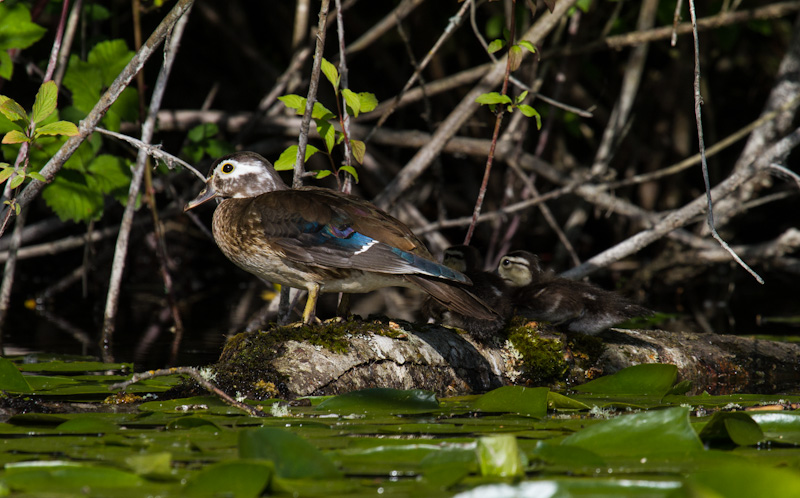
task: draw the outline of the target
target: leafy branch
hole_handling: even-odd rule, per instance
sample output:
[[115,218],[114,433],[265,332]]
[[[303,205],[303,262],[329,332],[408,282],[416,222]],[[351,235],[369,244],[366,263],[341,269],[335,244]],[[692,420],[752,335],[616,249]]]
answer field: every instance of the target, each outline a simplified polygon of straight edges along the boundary
[[[324,178],[332,174],[336,176],[337,182],[342,183],[340,172],[345,172],[358,181],[358,173],[354,167],[346,164],[337,168],[332,155],[335,146],[342,144],[344,140],[348,140],[351,146],[354,157],[359,164],[363,163],[366,148],[364,142],[346,136],[344,131],[344,111],[348,115],[355,118],[361,113],[372,111],[377,106],[378,102],[373,93],[365,92],[356,93],[347,88],[341,89],[339,72],[333,64],[322,58],[321,70],[334,89],[337,106],[337,114],[335,114],[319,102],[315,102],[312,111],[312,118],[315,122],[317,131],[325,145],[325,152],[332,166],[329,170],[318,170],[310,172],[318,179]],[[275,163],[275,169],[280,170],[292,170],[299,146],[293,145],[286,149]],[[277,98],[289,108],[295,110],[298,115],[303,115],[306,104],[306,98],[293,94],[288,94]],[[319,148],[308,145],[305,156],[306,161],[316,153],[321,152]],[[336,130],[333,123],[338,121],[341,131]],[[342,97],[346,103],[346,110],[341,108]]]
[[[0,95],[0,112],[12,123],[12,129],[3,136],[2,144],[25,144],[29,146],[44,136],[74,136],[78,134],[77,126],[72,122],[60,120],[36,126],[43,123],[55,113],[57,104],[58,89],[56,84],[51,80],[42,84],[37,94],[30,114],[16,101],[4,95]],[[36,171],[26,171],[29,163],[27,155],[18,169],[7,163],[0,163],[0,184],[10,179],[9,184],[9,189],[16,189],[29,177],[43,182],[47,182],[46,178]],[[12,200],[6,200],[5,204],[13,206],[18,215],[21,206]]]

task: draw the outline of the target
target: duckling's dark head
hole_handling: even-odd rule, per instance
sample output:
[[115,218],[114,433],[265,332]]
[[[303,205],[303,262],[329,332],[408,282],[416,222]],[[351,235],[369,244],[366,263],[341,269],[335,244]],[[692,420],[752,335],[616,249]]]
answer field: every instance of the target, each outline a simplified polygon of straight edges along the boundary
[[259,154],[252,152],[237,152],[219,158],[212,166],[205,187],[196,198],[188,203],[184,210],[187,211],[215,197],[224,198],[250,198],[265,193],[289,188],[280,177],[270,162]]
[[539,257],[532,253],[525,251],[515,251],[505,255],[501,259],[497,269],[498,273],[506,282],[510,287],[521,287],[529,284],[540,275],[541,271],[539,263]]
[[456,246],[452,246],[445,250],[443,257],[443,264],[450,268],[463,273],[482,270],[481,265],[481,256],[479,250],[473,246],[460,245]]

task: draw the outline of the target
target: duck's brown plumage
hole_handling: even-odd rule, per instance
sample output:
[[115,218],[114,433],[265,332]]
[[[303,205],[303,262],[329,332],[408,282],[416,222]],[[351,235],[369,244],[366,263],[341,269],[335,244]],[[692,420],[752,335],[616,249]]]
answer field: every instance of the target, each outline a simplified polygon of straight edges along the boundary
[[289,190],[268,161],[256,153],[241,152],[219,158],[214,164],[205,189],[185,209],[190,209],[214,197],[224,198],[214,213],[213,230],[215,241],[226,256],[239,267],[265,280],[292,287],[309,289],[309,297],[303,319],[307,322],[313,317],[318,292],[366,292],[386,286],[401,286],[421,289],[446,306],[466,315],[488,319],[495,313],[467,290],[470,283],[468,278],[433,261],[426,247],[403,223],[360,198],[325,189],[310,187]]

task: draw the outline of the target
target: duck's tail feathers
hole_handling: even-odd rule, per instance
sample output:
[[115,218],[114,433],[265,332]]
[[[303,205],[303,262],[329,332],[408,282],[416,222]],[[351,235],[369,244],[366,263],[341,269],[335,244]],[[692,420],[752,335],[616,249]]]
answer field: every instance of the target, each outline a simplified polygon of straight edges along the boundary
[[459,285],[428,277],[417,275],[405,275],[405,278],[426,292],[435,300],[451,310],[465,316],[483,320],[500,320],[501,316],[484,302],[466,289]]

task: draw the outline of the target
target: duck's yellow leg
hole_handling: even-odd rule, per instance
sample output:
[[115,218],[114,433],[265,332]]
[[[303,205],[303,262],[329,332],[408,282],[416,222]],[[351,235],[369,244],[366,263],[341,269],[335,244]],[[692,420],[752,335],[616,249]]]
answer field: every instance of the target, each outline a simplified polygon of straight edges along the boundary
[[306,305],[304,309],[303,316],[303,324],[311,324],[315,317],[315,311],[318,298],[319,294],[320,286],[317,284],[309,284],[308,289],[308,295]]

